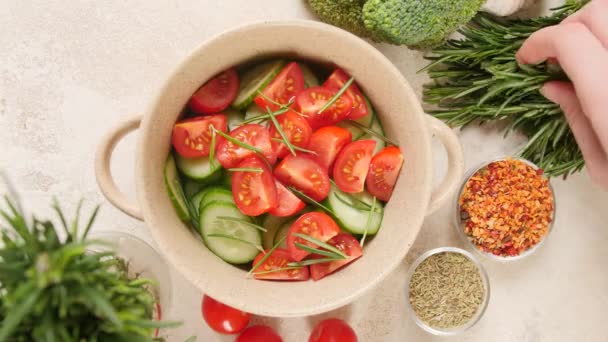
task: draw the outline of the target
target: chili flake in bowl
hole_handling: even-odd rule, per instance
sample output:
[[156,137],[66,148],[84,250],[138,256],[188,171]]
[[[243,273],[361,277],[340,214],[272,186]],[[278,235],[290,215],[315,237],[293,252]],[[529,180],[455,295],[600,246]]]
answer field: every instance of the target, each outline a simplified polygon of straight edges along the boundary
[[506,158],[493,161],[476,170],[464,183],[458,199],[459,229],[477,249],[489,255],[502,260],[512,260],[532,253],[550,232],[554,218],[555,206],[554,194],[548,178],[543,175],[543,171],[529,161],[517,158]]

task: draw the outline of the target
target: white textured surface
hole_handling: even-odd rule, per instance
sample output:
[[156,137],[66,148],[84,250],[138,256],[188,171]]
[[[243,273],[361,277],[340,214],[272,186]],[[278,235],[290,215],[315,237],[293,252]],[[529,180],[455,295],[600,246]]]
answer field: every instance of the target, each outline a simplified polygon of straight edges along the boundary
[[[245,1],[239,0],[105,1],[27,1],[5,0],[0,3],[0,139],[0,168],[7,169],[17,183],[31,210],[47,215],[51,197],[56,194],[67,207],[84,195],[89,204],[103,201],[94,180],[92,160],[97,140],[113,125],[131,114],[141,112],[172,68],[202,41],[235,25],[251,21],[294,18],[312,18],[300,0],[275,0]],[[555,228],[547,244],[528,260],[506,265],[484,261],[491,279],[492,295],[486,315],[475,328],[453,341],[605,341],[608,334],[605,318],[608,313],[608,248],[608,195],[596,189],[583,173],[567,180],[553,180],[559,207]],[[318,317],[276,320],[255,318],[277,328],[287,342],[305,341],[314,323],[324,317],[337,316],[349,320],[363,341],[433,341],[441,339],[427,335],[415,326],[404,311],[404,275],[411,260],[430,247],[461,244],[451,225],[451,209],[447,207],[428,219],[415,245],[401,267],[380,286],[352,305]],[[199,335],[199,341],[231,341],[232,337],[219,337],[207,328],[200,316],[200,293],[174,273],[174,306],[169,313],[170,318],[186,321],[179,330],[168,332],[170,341],[182,341],[190,335]],[[472,128],[462,133],[468,168],[497,155],[513,152],[522,141],[516,136],[503,141],[501,134],[491,129]],[[401,47],[377,45],[418,89],[426,78],[414,72],[424,64],[421,55]],[[120,186],[133,196],[133,159],[135,139],[131,136],[120,145],[114,159],[113,172]],[[145,226],[105,204],[95,229],[122,229],[151,241]],[[445,158],[440,146],[435,143],[436,179],[443,173]]]

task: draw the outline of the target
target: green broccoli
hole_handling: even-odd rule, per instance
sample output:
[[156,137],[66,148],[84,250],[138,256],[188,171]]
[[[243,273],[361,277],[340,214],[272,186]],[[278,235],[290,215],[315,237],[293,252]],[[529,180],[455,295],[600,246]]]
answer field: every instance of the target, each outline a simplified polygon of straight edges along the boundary
[[470,21],[480,9],[485,0],[368,0],[363,7],[363,20],[366,28],[385,41],[393,44],[413,46],[420,48],[431,47],[440,44],[446,40],[447,36],[458,29],[458,27]]
[[321,20],[332,25],[337,26],[359,36],[378,40],[378,37],[366,29],[363,20],[363,6],[367,0],[307,0],[311,8]]

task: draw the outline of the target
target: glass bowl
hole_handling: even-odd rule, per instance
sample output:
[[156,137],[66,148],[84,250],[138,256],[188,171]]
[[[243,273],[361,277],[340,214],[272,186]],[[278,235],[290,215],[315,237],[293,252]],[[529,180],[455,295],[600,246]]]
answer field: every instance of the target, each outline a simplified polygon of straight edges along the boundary
[[466,243],[480,255],[499,262],[507,262],[520,260],[536,252],[545,242],[553,230],[555,220],[556,206],[555,191],[549,179],[548,185],[551,193],[553,204],[553,212],[550,214],[552,219],[545,235],[539,242],[530,248],[516,256],[500,256],[481,250],[464,231],[462,221],[460,214],[460,209],[459,200],[466,185],[470,178],[480,170],[486,167],[491,163],[508,159],[517,160],[524,162],[536,170],[541,169],[537,165],[528,160],[519,157],[503,156],[484,163],[474,168],[468,172],[460,188],[456,195],[455,204],[455,212],[454,217],[456,230]]
[[[489,278],[485,269],[481,263],[470,253],[460,248],[452,247],[441,247],[427,251],[417,258],[408,271],[406,281],[406,308],[412,318],[419,327],[431,334],[441,336],[451,336],[458,335],[472,328],[481,318],[485,312],[489,303],[490,291],[490,287]],[[464,325],[448,329],[432,327],[418,317],[411,304],[409,298],[409,286],[412,276],[419,265],[429,257],[444,252],[451,252],[460,254],[466,257],[476,265],[479,271],[484,288],[484,297],[475,315]]]

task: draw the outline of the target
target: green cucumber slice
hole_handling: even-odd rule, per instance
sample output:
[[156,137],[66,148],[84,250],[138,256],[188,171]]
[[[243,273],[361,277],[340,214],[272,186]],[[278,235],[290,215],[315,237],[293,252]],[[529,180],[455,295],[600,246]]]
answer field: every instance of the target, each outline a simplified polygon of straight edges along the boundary
[[263,245],[264,249],[269,249],[273,247],[276,234],[278,230],[283,224],[291,219],[290,217],[279,217],[267,214],[262,221],[262,226],[268,230],[263,235]]
[[210,203],[217,202],[223,202],[235,205],[234,199],[231,191],[226,189],[222,187],[211,187],[206,189],[207,190],[201,200],[199,207],[203,207]]
[[194,196],[203,190],[206,186],[206,185],[190,179],[186,177],[181,177],[182,181],[182,185],[184,193],[187,199],[191,201]]
[[[386,142],[378,137],[378,136],[370,134],[365,134],[359,139],[357,140],[366,139],[370,139],[376,141],[376,145],[373,153],[374,155],[386,147]],[[370,128],[373,131],[384,137],[385,135],[384,130],[380,121],[378,117],[376,115],[373,120],[372,124]]]
[[173,156],[170,154],[166,161],[164,171],[164,180],[168,194],[179,218],[186,222],[191,218],[186,200],[179,177]]
[[299,66],[302,72],[303,77],[306,89],[307,88],[314,87],[320,85],[320,82],[318,78],[312,70],[306,64],[302,63],[298,63]]
[[293,218],[279,226],[274,237],[273,244],[274,245],[276,245],[282,239],[284,240],[279,244],[279,248],[287,248],[287,244],[286,239],[282,238],[286,237],[290,228],[296,220],[298,218]]
[[[259,230],[245,223],[252,221],[249,217],[242,214],[238,208],[231,204],[219,202],[214,202],[208,204],[201,209],[200,216],[200,233],[206,245],[212,252],[225,261],[234,264],[242,264],[250,262],[261,252],[256,246],[261,248],[262,238]],[[219,217],[228,217],[243,221],[223,220]],[[213,234],[235,237],[233,239],[222,237],[214,237]]]
[[[245,116],[245,120],[249,120],[259,116],[266,115],[267,113],[261,109],[254,103],[249,106],[246,111]],[[251,122],[251,123],[265,125],[263,126],[268,126],[268,123],[269,124],[267,119],[262,119]]]
[[244,120],[244,116],[241,112],[231,108],[227,108],[224,112],[227,118],[227,124],[230,131],[234,130],[236,128],[241,125]]
[[[366,116],[357,119],[352,121],[357,122],[369,128],[372,126],[374,118],[376,116],[371,103],[368,98],[364,96],[364,98],[370,111]],[[346,129],[351,132],[353,141],[359,139],[366,134],[363,130],[353,125],[348,123],[349,120],[345,120],[345,121],[338,123],[338,126]]]
[[257,92],[263,90],[281,70],[285,63],[285,60],[276,60],[257,65],[246,72],[244,74],[240,79],[239,91],[235,99],[232,104],[232,107],[238,110],[243,110],[250,105],[257,94]]
[[176,165],[180,172],[189,178],[205,184],[217,181],[221,176],[221,166],[217,160],[212,164],[208,156],[199,158],[189,159],[176,154],[175,159]]
[[[364,234],[366,229],[370,208],[372,204],[373,198],[369,193],[365,192],[354,194],[347,194],[338,189],[333,183],[330,192],[325,202],[326,206],[331,210],[332,215],[343,229],[353,234]],[[383,216],[384,205],[377,199],[376,206],[379,210],[379,212],[374,213],[370,224],[367,228],[367,235],[373,235],[377,233],[380,228]]]

